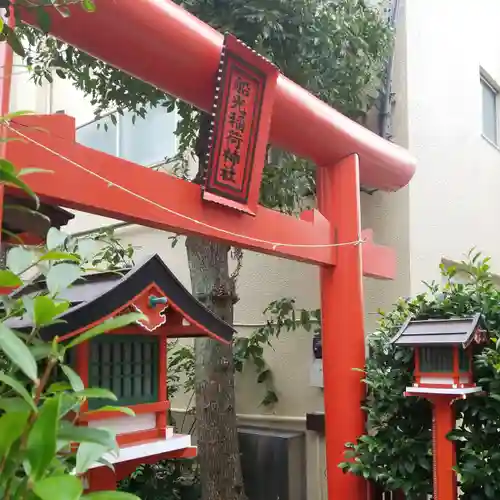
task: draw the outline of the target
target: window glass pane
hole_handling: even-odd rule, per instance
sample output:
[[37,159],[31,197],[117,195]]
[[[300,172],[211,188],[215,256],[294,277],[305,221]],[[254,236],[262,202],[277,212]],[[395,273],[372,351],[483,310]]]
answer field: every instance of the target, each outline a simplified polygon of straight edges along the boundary
[[[113,125],[108,115],[101,119],[78,128],[76,132],[76,141],[86,146],[112,155],[117,156],[117,127]],[[107,132],[104,127],[106,123],[108,127]]]
[[497,113],[496,104],[497,94],[493,88],[484,81],[481,81],[482,89],[482,104],[483,126],[483,135],[496,144],[497,144]]
[[146,166],[160,162],[166,158],[174,156],[176,152],[174,132],[176,128],[176,116],[174,112],[169,113],[162,107],[158,107],[150,110],[144,119],[137,117],[134,124],[132,121],[132,113],[127,113],[119,119],[120,133],[120,152],[119,156],[130,161]]

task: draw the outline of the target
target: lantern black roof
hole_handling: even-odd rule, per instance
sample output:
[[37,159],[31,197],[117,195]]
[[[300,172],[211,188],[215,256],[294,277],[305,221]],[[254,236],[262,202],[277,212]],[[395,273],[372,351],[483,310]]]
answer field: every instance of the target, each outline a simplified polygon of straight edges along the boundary
[[[200,302],[184,287],[158,255],[153,255],[131,268],[115,271],[100,272],[86,275],[60,294],[59,298],[67,300],[71,303],[71,307],[56,319],[63,320],[42,329],[41,334],[45,338],[61,337],[93,324],[107,317],[131,301],[153,283],[164,293],[168,300],[199,325],[211,336],[229,342],[236,330],[220,319]],[[47,290],[44,279],[36,279],[31,283],[10,294],[12,298],[36,295]],[[5,323],[11,328],[23,331],[32,329],[32,319],[26,316],[21,318],[13,318]]]
[[427,346],[450,345],[460,345],[464,348],[468,347],[474,340],[474,337],[478,329],[482,327],[482,318],[479,313],[471,317],[458,318],[414,320],[410,318],[402,327],[397,334],[390,342],[400,346]]

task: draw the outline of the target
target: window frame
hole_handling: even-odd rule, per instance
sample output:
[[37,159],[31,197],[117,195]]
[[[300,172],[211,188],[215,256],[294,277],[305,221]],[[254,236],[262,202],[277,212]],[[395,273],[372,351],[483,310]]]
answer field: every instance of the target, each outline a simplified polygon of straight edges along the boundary
[[[500,87],[488,73],[487,74],[482,68],[480,71],[481,99],[481,134],[483,138],[495,147],[500,148]],[[484,109],[482,95],[483,87],[487,87],[494,95],[494,110],[495,132],[495,136],[493,140],[485,134],[484,125]]]

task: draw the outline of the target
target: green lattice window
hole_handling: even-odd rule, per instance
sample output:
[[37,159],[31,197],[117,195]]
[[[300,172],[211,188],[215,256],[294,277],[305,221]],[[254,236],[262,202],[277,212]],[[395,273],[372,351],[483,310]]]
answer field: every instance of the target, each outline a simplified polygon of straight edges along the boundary
[[119,335],[109,334],[97,337],[90,342],[89,379],[89,387],[100,387],[110,389],[118,398],[118,402],[109,402],[93,399],[89,400],[89,409],[96,409],[106,404],[123,405],[121,406],[155,402],[158,401],[158,362],[159,346],[157,337],[140,335]]
[[420,372],[427,372],[436,373],[443,372],[453,372],[453,347],[443,346],[434,346],[432,347],[420,347]]
[[466,372],[468,373],[471,369],[470,357],[469,356],[467,352],[461,348],[459,348],[459,371],[463,373]]

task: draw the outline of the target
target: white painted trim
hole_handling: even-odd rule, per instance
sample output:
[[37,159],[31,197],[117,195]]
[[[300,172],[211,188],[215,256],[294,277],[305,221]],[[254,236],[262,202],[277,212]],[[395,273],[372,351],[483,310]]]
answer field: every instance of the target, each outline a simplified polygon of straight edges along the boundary
[[123,434],[154,429],[156,426],[156,413],[146,413],[144,414],[139,414],[135,416],[118,416],[114,418],[94,420],[89,422],[89,427],[105,428],[110,430],[117,434]]
[[[191,436],[189,435],[176,434],[174,436],[164,440],[150,441],[137,445],[128,446],[120,449],[118,455],[111,453],[107,453],[102,457],[108,462],[113,464],[125,462],[173,451],[180,450],[191,447]],[[105,467],[105,465],[99,463],[95,463],[89,469],[93,469],[101,467]]]
[[482,387],[457,388],[436,388],[414,387],[407,387],[405,391],[409,394],[415,393],[416,394],[436,394],[453,395],[457,395],[472,394],[482,392]]

